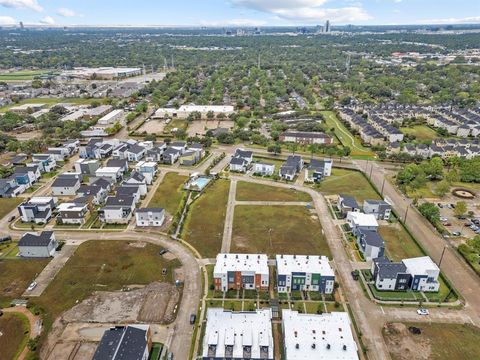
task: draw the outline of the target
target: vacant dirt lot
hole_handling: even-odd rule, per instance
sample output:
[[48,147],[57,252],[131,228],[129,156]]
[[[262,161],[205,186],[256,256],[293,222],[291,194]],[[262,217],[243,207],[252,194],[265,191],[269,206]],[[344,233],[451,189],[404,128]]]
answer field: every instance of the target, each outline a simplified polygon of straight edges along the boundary
[[189,136],[201,135],[205,134],[208,130],[213,129],[220,128],[218,127],[225,128],[229,129],[234,127],[234,122],[230,120],[197,120],[192,122],[189,126],[188,131]]
[[174,309],[179,300],[180,294],[179,290],[172,284],[156,282],[147,286],[128,291],[123,291],[105,292],[99,291],[77,305],[63,315],[63,320],[67,322],[92,322],[107,323],[142,322],[166,324],[171,323],[175,318]]
[[77,360],[88,360],[92,359],[96,349],[97,344],[93,343],[81,342],[60,342],[55,345],[55,347],[48,357],[48,360],[64,359]]
[[150,120],[146,122],[136,131],[141,133],[145,131],[149,134],[153,133],[157,134],[161,134],[163,132],[165,125],[165,120]]

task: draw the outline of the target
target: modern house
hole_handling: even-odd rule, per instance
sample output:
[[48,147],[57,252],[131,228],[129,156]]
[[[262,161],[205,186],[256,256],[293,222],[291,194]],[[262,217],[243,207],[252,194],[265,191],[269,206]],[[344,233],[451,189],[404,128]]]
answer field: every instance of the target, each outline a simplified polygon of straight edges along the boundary
[[186,151],[180,156],[180,165],[187,166],[192,166],[196,164],[201,158],[201,153],[198,151],[190,150],[190,149]]
[[81,174],[69,174],[65,173],[58,176],[54,181],[51,186],[52,195],[57,196],[75,196],[77,191],[80,187],[81,183],[80,178]]
[[32,162],[38,165],[42,173],[49,172],[53,171],[56,167],[57,164],[55,158],[50,154],[33,154],[32,157]]
[[356,237],[360,230],[366,230],[377,231],[378,227],[378,222],[373,214],[366,214],[359,212],[348,212],[346,220],[348,224],[352,230],[352,232]]
[[229,167],[230,171],[241,172],[245,173],[253,160],[253,153],[254,152],[241,149],[236,149],[235,153],[230,161],[230,165]]
[[127,186],[122,185],[116,188],[116,196],[119,197],[133,197],[134,199],[135,204],[139,203],[141,199],[140,187],[137,185],[135,185]]
[[100,163],[98,160],[94,159],[80,159],[76,161],[75,162],[75,171],[83,175],[90,176],[95,176],[95,174],[96,170],[100,167]]
[[165,210],[162,208],[140,208],[135,212],[136,218],[136,226],[154,226],[159,227],[163,225],[165,218]]
[[49,221],[52,216],[53,209],[56,207],[58,200],[56,197],[32,197],[32,198],[20,204],[18,207],[19,212],[22,222],[33,222],[37,224],[45,224]]
[[41,176],[40,168],[37,164],[33,166],[28,166],[16,167],[13,175],[18,185],[25,185],[26,188],[28,188],[39,180]]
[[163,163],[172,165],[173,164],[178,160],[182,153],[182,151],[181,150],[170,147],[167,147],[162,156],[162,161]]
[[303,167],[303,159],[298,155],[291,155],[287,157],[286,161],[281,167],[279,171],[279,176],[283,179],[290,181],[293,181],[296,175],[300,172]]
[[222,308],[208,308],[206,318],[205,334],[203,338],[202,355],[202,360],[223,359],[231,359],[274,360],[274,345],[271,320],[272,314],[269,308],[261,309],[254,311],[247,311],[237,312],[227,311]]
[[116,326],[105,331],[99,343],[93,356],[93,360],[148,360],[152,346],[152,337],[149,325],[131,324],[133,325],[121,326]]
[[340,194],[338,197],[338,202],[337,202],[339,210],[344,217],[350,212],[358,212],[360,211],[360,207],[354,197],[353,197],[346,195]]
[[126,152],[127,158],[128,161],[133,162],[137,162],[143,159],[147,151],[145,147],[135,144],[134,144],[130,146]]
[[149,185],[152,184],[153,180],[155,177],[157,173],[157,164],[158,163],[154,162],[141,161],[135,165],[135,170],[143,175],[147,184]]
[[353,336],[350,319],[347,312],[335,312],[320,314],[302,314],[292,310],[282,310],[282,331],[284,339],[284,360],[327,359],[358,360],[357,346]]
[[127,224],[132,217],[135,209],[135,200],[133,197],[129,196],[124,197],[120,196],[114,197],[107,197],[106,201],[105,206],[98,210],[100,220],[103,222],[113,224]]
[[95,176],[97,177],[101,177],[110,179],[111,181],[115,183],[121,180],[123,176],[122,168],[120,167],[100,167],[102,168],[98,168],[95,172]]
[[123,159],[111,159],[107,160],[106,165],[106,167],[110,167],[119,168],[121,169],[122,176],[123,175],[128,172],[129,168],[128,162],[125,158]]
[[331,174],[333,163],[332,159],[322,159],[324,160],[311,159],[309,164],[305,171],[305,182],[312,182],[317,183],[321,181],[326,177],[331,176]]
[[266,176],[272,176],[275,172],[275,165],[273,164],[261,162],[257,162],[253,164],[253,172],[255,175]]
[[135,187],[139,187],[140,192],[140,196],[145,196],[147,192],[147,182],[145,176],[141,173],[137,171],[133,171],[130,175],[128,179],[125,180],[122,184],[123,187],[127,187],[131,186]]
[[383,239],[379,233],[375,230],[367,230],[359,228],[356,234],[358,248],[364,257],[366,261],[370,261],[376,258],[384,256],[385,248],[385,244]]
[[44,231],[40,233],[41,234],[28,232],[23,235],[19,241],[18,245],[20,257],[43,258],[54,256],[56,252],[56,248],[58,247],[58,243],[55,238],[53,231]]
[[85,185],[81,185],[79,189],[77,190],[76,195],[82,197],[91,197],[92,199],[92,204],[98,205],[102,204],[105,200],[108,194],[108,190],[105,188],[101,186]]
[[365,200],[363,204],[363,210],[365,214],[373,214],[377,220],[389,220],[391,215],[392,207],[389,203],[384,200]]
[[0,179],[0,198],[11,198],[16,197],[26,191],[26,186],[24,185],[18,185],[15,178],[12,176],[6,179]]
[[279,293],[289,293],[292,291],[313,291],[328,294],[333,293],[334,288],[335,276],[334,272],[326,256],[306,255],[276,255],[277,275],[277,287]]
[[438,266],[427,256],[407,259],[398,262],[393,262],[386,257],[381,257],[373,260],[371,269],[375,283],[375,287],[379,290],[389,291],[410,290],[414,291],[435,292],[439,290],[440,284],[438,280],[440,273]]
[[217,255],[215,267],[214,268],[213,281],[215,289],[221,291],[225,292],[231,289],[242,289],[251,290],[268,291],[269,283],[269,278],[268,257],[264,254],[241,254],[221,253]]
[[58,213],[57,222],[60,224],[84,224],[85,222],[86,216],[88,212],[88,207],[86,203],[72,202],[65,202],[59,204],[57,209]]

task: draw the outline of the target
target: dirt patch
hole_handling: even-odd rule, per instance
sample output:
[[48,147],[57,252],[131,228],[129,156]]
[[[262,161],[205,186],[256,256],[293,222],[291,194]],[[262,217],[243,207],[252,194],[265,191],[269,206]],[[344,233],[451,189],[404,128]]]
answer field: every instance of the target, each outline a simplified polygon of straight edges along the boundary
[[83,360],[92,359],[96,349],[96,343],[74,342],[58,342],[55,346],[53,350],[49,355],[48,360],[64,359],[79,360]]
[[209,130],[215,129],[220,127],[221,128],[226,128],[230,129],[234,127],[234,122],[230,120],[197,120],[190,123],[188,130],[188,135],[190,136],[203,135]]
[[140,133],[141,133],[145,131],[149,134],[161,134],[163,131],[166,125],[164,120],[151,120],[146,122],[136,131]]
[[137,248],[145,248],[146,244],[146,242],[142,242],[138,241],[140,242],[133,242],[129,243],[129,246]]
[[247,249],[249,245],[248,239],[246,237],[240,236],[233,236],[232,241],[234,243],[236,247],[240,249],[242,248]]
[[387,323],[383,329],[383,334],[388,348],[394,360],[428,360],[431,355],[431,346],[428,340],[418,338],[418,337],[410,332],[405,324],[399,323]]
[[173,321],[176,315],[173,310],[178,303],[180,296],[180,291],[173,284],[156,282],[144,287],[129,291],[124,291],[106,292],[100,291],[96,292],[90,297],[66,312],[61,319],[66,322],[87,322],[110,323],[139,322],[145,322],[167,324]]

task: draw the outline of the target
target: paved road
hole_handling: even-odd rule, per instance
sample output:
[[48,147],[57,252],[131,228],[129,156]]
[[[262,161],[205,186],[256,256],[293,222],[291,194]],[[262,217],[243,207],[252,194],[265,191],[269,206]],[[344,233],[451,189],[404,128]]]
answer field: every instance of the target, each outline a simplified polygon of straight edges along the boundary
[[229,253],[230,251],[232,235],[233,228],[234,212],[235,205],[236,199],[236,193],[237,181],[233,178],[230,183],[229,194],[226,213],[224,226],[224,230],[222,242],[221,253]]
[[287,201],[237,201],[236,200],[235,205],[240,205],[261,206],[306,206],[310,204],[309,202]]

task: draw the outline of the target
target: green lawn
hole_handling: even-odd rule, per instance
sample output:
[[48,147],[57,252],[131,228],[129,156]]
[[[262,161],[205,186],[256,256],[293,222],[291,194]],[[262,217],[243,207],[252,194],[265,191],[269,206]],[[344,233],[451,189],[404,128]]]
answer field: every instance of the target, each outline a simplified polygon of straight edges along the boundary
[[45,104],[47,108],[56,105],[54,104],[63,103],[67,103],[79,105],[85,105],[90,104],[95,101],[96,102],[102,102],[103,100],[102,98],[98,99],[93,98],[89,99],[85,98],[32,98],[28,99],[23,99],[17,103],[8,105],[0,108],[0,112],[6,112],[12,107],[18,106],[24,104]]
[[0,201],[0,218],[1,218],[5,217],[8,213],[15,209],[23,200],[22,198],[1,198]]
[[4,72],[0,73],[0,81],[24,81],[33,80],[35,76],[39,76],[43,74],[46,74],[50,71],[46,70],[20,70],[22,71],[8,72]]
[[237,183],[236,200],[241,201],[292,201],[311,202],[312,200],[309,194],[291,189],[275,187],[261,184],[240,181]]
[[165,127],[163,132],[165,133],[170,132],[175,128],[185,130],[187,130],[188,126],[188,121],[184,119],[178,119],[178,118],[170,121]]
[[203,257],[212,258],[216,256],[220,250],[223,236],[224,226],[230,183],[228,180],[221,179],[216,181],[210,186],[205,191],[191,206],[184,225],[182,233],[182,237],[198,250]]
[[406,135],[412,135],[416,136],[416,139],[421,141],[424,140],[431,140],[435,139],[439,137],[435,130],[432,129],[425,125],[417,125],[410,128],[404,127],[400,128],[401,132]]
[[344,146],[350,147],[352,151],[351,156],[366,156],[366,158],[373,158],[374,154],[371,150],[363,146],[358,138],[354,137],[350,132],[341,122],[337,117],[335,113],[331,111],[322,111],[321,113],[324,117],[328,129],[334,128],[334,132],[336,136],[342,144]]
[[[417,348],[423,350],[421,359],[426,358],[434,360],[453,359],[478,359],[480,352],[480,328],[467,324],[426,323],[405,323],[406,327],[414,326],[422,330],[420,335],[414,335],[408,332],[400,334],[388,331],[389,327],[383,329],[383,334],[393,360],[416,359],[421,357],[415,357],[415,352]],[[411,351],[405,352],[406,347]]]
[[325,195],[344,194],[355,197],[360,206],[365,199],[380,199],[380,196],[370,184],[363,174],[358,171],[334,168],[332,171],[332,175],[321,182],[318,190]]
[[[81,302],[97,290],[107,291],[120,290],[124,285],[139,284],[148,284],[155,281],[166,281],[173,282],[173,269],[181,265],[178,260],[166,261],[159,254],[161,247],[147,242],[144,247],[132,246],[126,241],[105,241],[95,240],[82,243],[40,297],[32,301],[45,310],[50,319],[54,319],[64,311],[74,306],[77,302]],[[168,268],[167,276],[161,276],[161,268]]]
[[148,207],[163,207],[166,211],[172,215],[175,215],[183,197],[187,194],[183,191],[182,191],[184,183],[188,180],[188,176],[180,175],[176,173],[168,172],[165,176],[148,205]]
[[50,260],[51,259],[5,259],[0,261],[0,287],[0,307],[3,305],[8,306],[10,301],[21,296],[28,286],[34,279],[38,273],[40,273]]
[[235,206],[231,252],[248,253],[265,253],[271,256],[278,254],[290,254],[323,255],[330,256],[330,250],[323,235],[320,223],[317,217],[304,207],[298,206]]
[[398,222],[393,224],[379,226],[379,233],[385,241],[385,246],[388,257],[394,261],[399,261],[406,258],[424,256],[424,254],[420,248],[402,226]]
[[28,319],[23,314],[15,313],[16,314],[9,313],[5,313],[0,318],[0,333],[2,334],[0,337],[0,359],[17,359],[18,356],[25,347],[29,337],[28,333],[30,329]]

